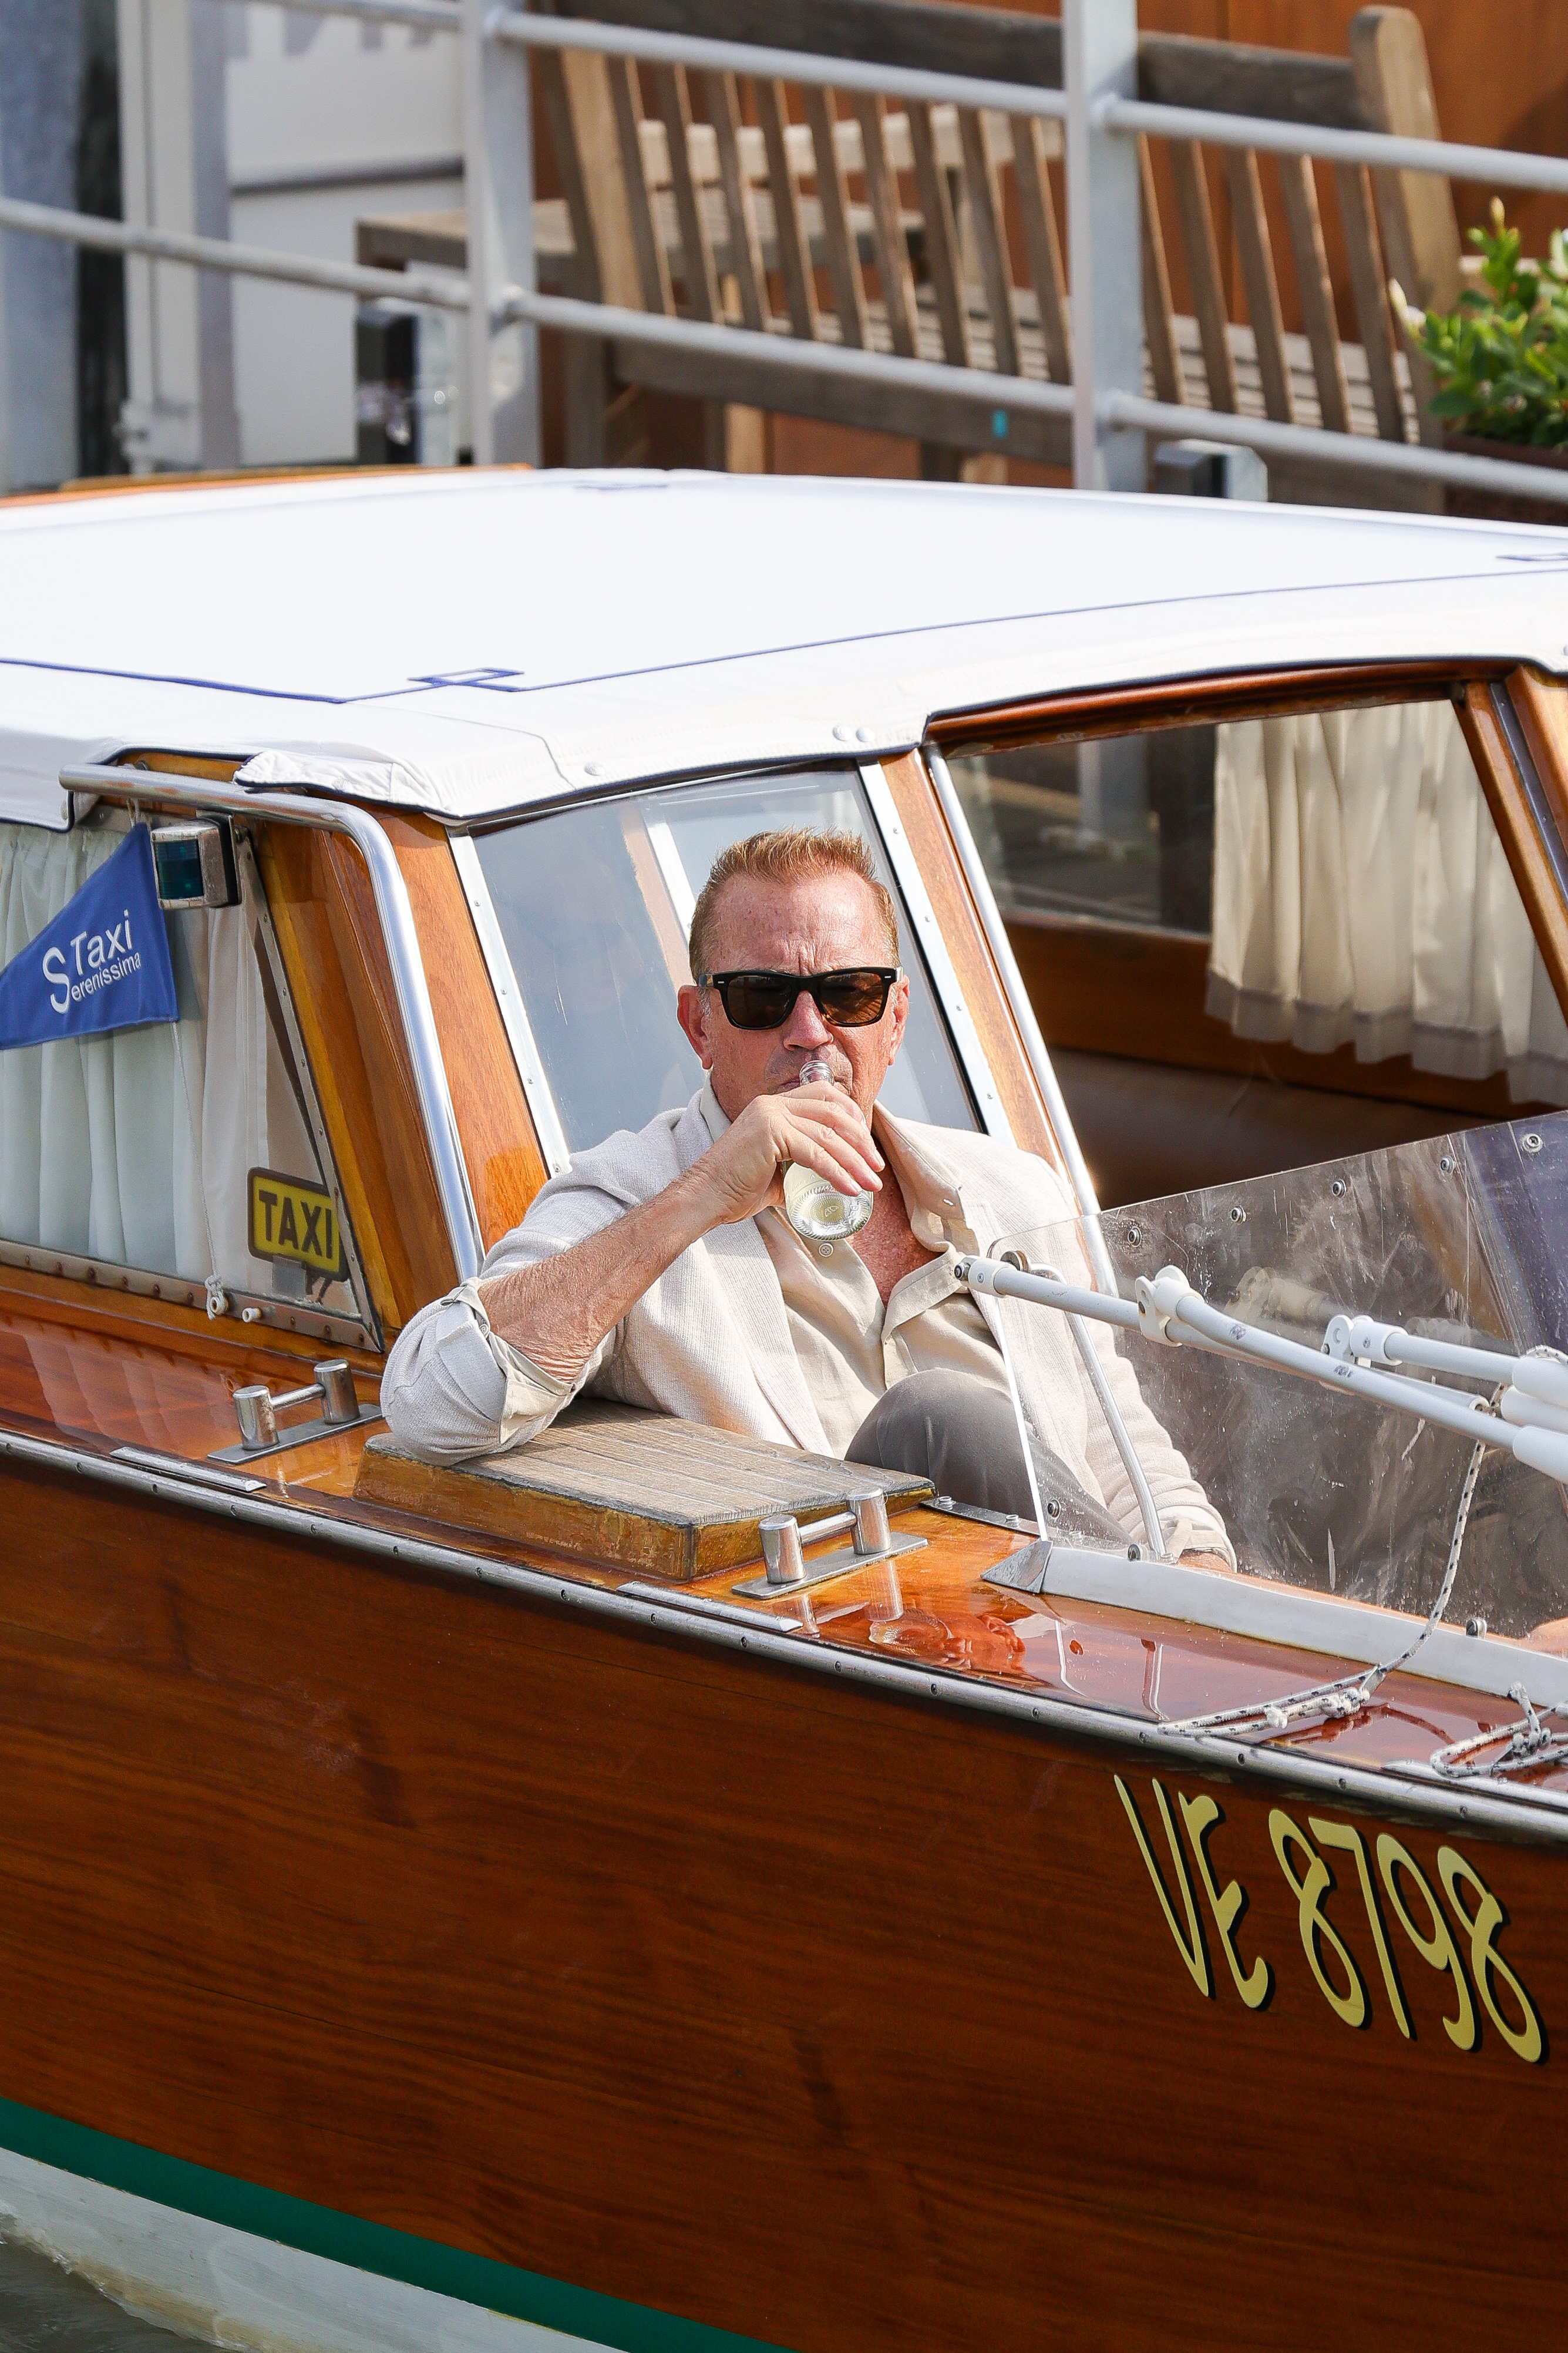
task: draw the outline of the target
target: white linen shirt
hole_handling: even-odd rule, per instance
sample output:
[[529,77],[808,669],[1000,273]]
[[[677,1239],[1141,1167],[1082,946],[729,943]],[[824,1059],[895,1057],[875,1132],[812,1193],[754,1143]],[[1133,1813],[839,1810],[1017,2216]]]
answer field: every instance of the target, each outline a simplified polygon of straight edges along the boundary
[[[594,1349],[572,1382],[558,1382],[490,1329],[477,1285],[569,1250],[668,1187],[707,1151],[726,1123],[707,1085],[686,1105],[580,1154],[540,1191],[523,1220],[489,1250],[479,1276],[417,1312],[395,1341],[383,1377],[382,1405],[394,1437],[426,1460],[454,1462],[528,1444],[582,1391],[821,1453],[839,1453],[890,1378],[927,1363],[957,1366],[1005,1385],[999,1352],[982,1348],[974,1321],[994,1339],[1003,1313],[1028,1426],[1134,1538],[1144,1536],[1136,1493],[1061,1316],[978,1295],[958,1299],[950,1271],[958,1252],[1014,1241],[1059,1265],[1068,1280],[1090,1281],[1074,1205],[1060,1177],[1044,1161],[990,1136],[896,1121],[878,1106],[873,1133],[904,1190],[916,1238],[944,1255],[900,1282],[885,1309],[858,1256],[826,1281],[766,1229],[783,1223],[773,1211],[714,1229],[684,1250]],[[1179,1530],[1179,1548],[1211,1548],[1233,1558],[1223,1524],[1142,1395],[1107,1326],[1095,1324],[1090,1335],[1166,1528]],[[828,1380],[821,1366],[848,1332],[855,1335]]]

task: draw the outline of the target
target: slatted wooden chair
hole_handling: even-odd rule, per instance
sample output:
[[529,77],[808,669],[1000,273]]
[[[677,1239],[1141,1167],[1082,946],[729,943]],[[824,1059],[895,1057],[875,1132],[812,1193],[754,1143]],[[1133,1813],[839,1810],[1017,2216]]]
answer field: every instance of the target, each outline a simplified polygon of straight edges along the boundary
[[[1039,120],[544,49],[536,63],[561,195],[536,210],[540,282],[585,301],[995,372],[996,410],[938,393],[864,385],[823,371],[773,371],[740,346],[733,357],[569,338],[566,413],[570,461],[597,463],[616,452],[616,417],[639,387],[697,396],[722,414],[771,408],[916,436],[928,473],[950,473],[980,450],[1066,464],[1067,423],[1006,409],[1006,378],[1071,379],[1071,324],[1058,208],[1058,131]],[[1163,142],[1142,142],[1146,387],[1161,399],[1397,440],[1432,431],[1421,364],[1400,346],[1385,287],[1396,275],[1417,303],[1451,303],[1460,287],[1459,233],[1446,182]],[[1049,19],[905,0],[540,0],[542,10],[887,63],[1060,85],[1060,27]],[[1406,9],[1371,8],[1356,16],[1344,58],[1149,35],[1140,44],[1140,95],[1160,101],[1314,123],[1437,134],[1429,70],[1419,24]],[[362,224],[362,259],[462,259],[461,216]],[[1388,482],[1371,488],[1332,467],[1276,465],[1277,495],[1426,503],[1430,492]],[[1320,185],[1331,179],[1348,261],[1360,340],[1341,336],[1327,256]],[[1232,316],[1215,197],[1227,211],[1246,318]],[[1280,264],[1292,270],[1304,332],[1285,332]],[[1179,255],[1191,292],[1190,314],[1174,307],[1171,263]]]
[[[1140,142],[1143,195],[1143,290],[1149,376],[1158,399],[1394,440],[1442,438],[1428,405],[1434,388],[1425,362],[1404,343],[1393,318],[1386,287],[1395,277],[1417,306],[1453,307],[1462,286],[1461,242],[1450,186],[1442,178],[1258,154],[1249,149],[1214,149],[1217,175],[1195,141],[1158,141],[1165,170],[1157,175],[1149,142]],[[1408,9],[1363,8],[1352,22],[1345,59],[1151,36],[1140,43],[1140,96],[1153,101],[1336,128],[1376,130],[1432,138],[1440,135],[1424,34]],[[1328,180],[1334,192],[1361,340],[1342,339],[1327,256],[1320,187]],[[1356,500],[1354,479],[1333,467],[1275,460],[1272,491],[1280,498]],[[1231,317],[1211,197],[1215,175],[1225,190],[1247,321]],[[1285,332],[1276,251],[1280,215],[1304,332]],[[1177,316],[1173,306],[1168,259],[1172,217],[1192,290],[1193,316]],[[1373,493],[1376,503],[1431,504],[1441,493],[1384,478]],[[1279,191],[1276,208],[1267,202],[1266,173]]]
[[[540,73],[574,255],[564,277],[580,298],[793,334],[795,338],[1065,381],[1071,371],[1065,275],[1049,165],[1060,155],[1059,132],[1036,120],[805,88],[564,53],[540,53]],[[595,16],[698,33],[949,70],[1059,83],[1059,28],[1031,17],[922,5],[922,0],[862,0],[847,11],[823,0],[777,9],[747,0],[700,0],[677,11],[637,0],[595,5]],[[614,348],[579,353],[569,406],[574,457],[595,457],[595,370],[604,368],[617,381],[915,434],[944,471],[942,453],[995,447],[994,423],[969,401],[850,384],[826,372],[784,379],[754,362]],[[1011,416],[1005,445],[1009,453],[1065,462],[1068,433],[1058,421]],[[1027,269],[1018,281],[1009,236],[1011,208]],[[589,13],[564,0],[555,13]]]

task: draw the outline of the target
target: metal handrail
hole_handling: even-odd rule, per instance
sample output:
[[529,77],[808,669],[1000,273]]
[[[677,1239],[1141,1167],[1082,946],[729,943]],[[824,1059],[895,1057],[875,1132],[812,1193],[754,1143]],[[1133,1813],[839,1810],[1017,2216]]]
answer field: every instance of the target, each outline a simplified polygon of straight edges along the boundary
[[1172,105],[1108,95],[1095,103],[1090,111],[1093,127],[1128,136],[1140,133],[1385,169],[1409,170],[1514,187],[1568,194],[1568,160],[1511,151],[1369,131],[1354,131]]
[[372,815],[351,802],[318,799],[304,794],[247,790],[244,786],[113,763],[64,769],[60,776],[61,788],[118,800],[171,801],[345,833],[364,858],[381,922],[448,1236],[460,1281],[478,1274],[484,1254],[481,1229],[470,1187],[407,890],[390,840]]
[[774,332],[671,317],[664,314],[513,288],[506,290],[495,313],[499,321],[518,320],[635,346],[697,351],[721,358],[759,360],[786,372],[822,373],[973,400],[994,411],[1025,410],[1049,415],[1070,414],[1073,397],[1070,385],[937,362],[908,359],[844,345],[795,340],[784,322]]
[[1476,457],[1431,446],[1407,443],[1203,408],[1169,405],[1113,389],[1096,401],[1097,415],[1107,424],[1130,427],[1167,438],[1191,435],[1251,447],[1266,457],[1303,458],[1356,471],[1402,475],[1411,479],[1449,482],[1505,495],[1568,505],[1568,473],[1511,460]]
[[1060,120],[1065,119],[1068,102],[1065,91],[1027,84],[917,69],[905,69],[784,48],[618,26],[591,21],[537,16],[498,8],[485,20],[487,37],[522,47],[583,51],[786,79],[802,86],[866,91],[883,96]]
[[20,231],[96,249],[144,256],[234,274],[298,284],[325,291],[401,300],[461,312],[470,306],[468,280],[459,277],[437,277],[293,255],[185,232],[138,227],[100,216],[0,195],[0,229]]

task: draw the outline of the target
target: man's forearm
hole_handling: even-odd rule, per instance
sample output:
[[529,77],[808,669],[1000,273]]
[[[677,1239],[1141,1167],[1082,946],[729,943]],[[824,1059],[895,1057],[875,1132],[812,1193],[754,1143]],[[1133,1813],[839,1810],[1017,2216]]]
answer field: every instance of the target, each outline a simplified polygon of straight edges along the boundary
[[568,1382],[633,1304],[713,1222],[700,1186],[689,1170],[660,1193],[573,1248],[533,1265],[480,1283],[479,1295],[493,1331],[552,1377]]

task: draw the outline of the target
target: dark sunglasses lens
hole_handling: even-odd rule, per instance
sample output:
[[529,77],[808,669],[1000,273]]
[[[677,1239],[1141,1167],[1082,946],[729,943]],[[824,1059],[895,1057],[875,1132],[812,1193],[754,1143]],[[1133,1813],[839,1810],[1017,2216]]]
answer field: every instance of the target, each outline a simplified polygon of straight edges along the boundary
[[763,1029],[781,1027],[787,1018],[795,991],[790,984],[764,974],[738,976],[724,986],[723,996],[727,1018],[733,1026],[744,1029]]
[[832,975],[820,981],[815,993],[826,1020],[847,1027],[870,1025],[880,1018],[886,1006],[890,985],[877,971],[867,969]]

